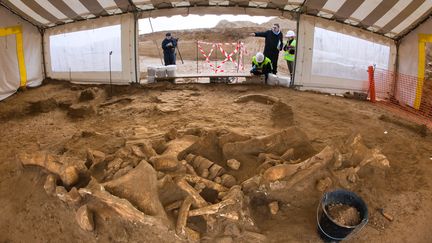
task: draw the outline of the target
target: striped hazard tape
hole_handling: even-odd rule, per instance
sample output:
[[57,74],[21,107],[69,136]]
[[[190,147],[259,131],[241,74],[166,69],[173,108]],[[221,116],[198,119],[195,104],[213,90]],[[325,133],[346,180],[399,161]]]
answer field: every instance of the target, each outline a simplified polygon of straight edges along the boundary
[[[226,62],[231,61],[236,67],[237,68],[241,70],[245,70],[241,62],[240,61],[243,60],[243,52],[245,52],[246,51],[243,42],[231,43],[217,43],[198,41],[197,44],[198,48],[201,53],[205,58],[205,62],[208,63],[212,71],[216,73],[221,72],[225,72],[225,70],[221,68]],[[225,56],[225,58],[220,64],[215,67],[215,66],[210,60],[210,56],[212,55],[213,51],[217,51],[219,49],[221,53]],[[228,45],[235,46],[235,49],[230,53],[226,52],[223,47],[224,45]],[[208,55],[207,55],[202,46],[203,45],[211,45],[211,48]],[[238,63],[233,59],[233,55],[237,54],[238,53],[239,53],[239,63]]]
[[215,45],[217,44],[212,44],[212,48],[210,50],[208,56],[206,53],[203,49],[201,45],[199,44],[203,42],[198,42],[198,48],[202,55],[205,57],[205,61],[208,63],[212,70],[213,71],[217,72],[217,71],[214,67],[214,63],[213,65],[210,61],[210,58],[215,48]]

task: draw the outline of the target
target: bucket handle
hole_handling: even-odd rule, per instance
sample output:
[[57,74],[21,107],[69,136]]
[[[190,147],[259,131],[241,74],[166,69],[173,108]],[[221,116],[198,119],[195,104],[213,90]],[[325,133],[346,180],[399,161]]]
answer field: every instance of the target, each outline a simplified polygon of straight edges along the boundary
[[[368,220],[368,218],[363,219],[360,225],[357,226],[347,237],[343,238],[339,238],[333,237],[326,233],[322,227],[321,226],[319,220],[319,215],[318,213],[321,205],[322,208],[322,200],[320,200],[319,204],[318,204],[316,216],[317,220],[317,224],[321,232],[327,237],[334,240],[338,241],[347,240],[349,239],[363,229],[366,224],[367,224]],[[327,197],[327,195],[324,196]],[[324,210],[323,213],[325,213]]]

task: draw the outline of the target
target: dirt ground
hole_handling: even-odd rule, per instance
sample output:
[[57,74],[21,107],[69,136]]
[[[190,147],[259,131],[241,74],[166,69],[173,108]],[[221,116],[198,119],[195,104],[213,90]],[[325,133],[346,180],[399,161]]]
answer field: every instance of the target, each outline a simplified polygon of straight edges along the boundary
[[[123,146],[125,141],[136,138],[139,130],[141,136],[150,137],[176,129],[205,128],[222,128],[253,136],[269,135],[280,130],[271,124],[271,106],[255,102],[233,103],[241,95],[258,93],[277,97],[292,107],[295,126],[305,132],[315,150],[320,151],[326,146],[344,141],[354,133],[360,133],[369,148],[379,148],[390,162],[390,168],[381,174],[362,175],[351,189],[364,199],[369,208],[369,222],[363,230],[347,242],[430,242],[432,235],[429,222],[432,217],[432,178],[432,137],[429,131],[425,138],[414,131],[379,118],[382,114],[392,117],[386,111],[369,103],[323,94],[295,91],[287,88],[256,85],[190,84],[177,85],[161,83],[144,86],[115,87],[113,100],[124,98],[121,102],[106,105],[106,87],[95,86],[96,99],[82,102],[94,105],[97,113],[81,118],[71,118],[63,107],[67,103],[76,104],[81,91],[89,87],[51,81],[40,87],[18,93],[0,103],[0,128],[1,132],[0,149],[0,242],[170,242],[179,241],[172,232],[159,232],[153,227],[130,223],[112,213],[104,215],[95,215],[96,229],[92,232],[83,231],[75,221],[75,209],[57,198],[46,194],[44,190],[44,184],[47,173],[36,167],[22,167],[16,156],[21,152],[33,152],[43,150],[56,154],[69,153],[85,161],[85,150],[90,148],[108,152]],[[278,196],[279,212],[274,215],[270,214],[267,206],[259,203],[251,205],[252,215],[261,233],[267,236],[267,242],[320,242],[316,228],[316,211],[322,193],[315,189],[315,181],[307,181]],[[54,105],[36,106],[30,103],[54,98]],[[390,222],[377,211],[382,208],[395,219]]]

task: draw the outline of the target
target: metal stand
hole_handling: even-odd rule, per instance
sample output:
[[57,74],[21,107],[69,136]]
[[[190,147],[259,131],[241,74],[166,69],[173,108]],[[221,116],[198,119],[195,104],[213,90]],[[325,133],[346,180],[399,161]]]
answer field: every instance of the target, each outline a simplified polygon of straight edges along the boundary
[[182,63],[183,65],[184,63],[184,62],[179,48],[178,43],[177,41],[177,49],[176,47],[177,50]]
[[111,61],[112,51],[110,51],[109,54],[109,73],[110,89],[110,96],[111,98],[113,94],[112,81],[112,76]]

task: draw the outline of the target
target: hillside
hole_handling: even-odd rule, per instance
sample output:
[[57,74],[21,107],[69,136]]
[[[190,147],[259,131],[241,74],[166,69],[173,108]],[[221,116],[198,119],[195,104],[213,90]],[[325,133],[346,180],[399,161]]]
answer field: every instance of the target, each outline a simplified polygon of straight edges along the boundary
[[[237,21],[231,22],[224,20],[220,21],[214,28],[185,30],[170,30],[169,32],[173,33],[173,35],[184,40],[200,40],[231,41],[235,41],[239,39],[247,38],[251,32],[260,31],[264,31],[268,29],[275,23],[279,23],[284,34],[288,30],[295,30],[296,26],[295,22],[291,20],[278,18],[274,18],[269,21],[265,23],[261,24],[257,24],[249,21]],[[145,41],[151,41],[155,40],[160,41],[164,39],[166,31],[157,31],[153,33],[143,34],[139,36],[140,42]]]
[[231,22],[227,20],[222,20],[213,28],[241,28],[246,26],[251,27],[255,27],[260,25],[255,23],[254,23],[250,21],[235,21]]

